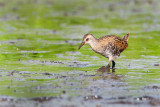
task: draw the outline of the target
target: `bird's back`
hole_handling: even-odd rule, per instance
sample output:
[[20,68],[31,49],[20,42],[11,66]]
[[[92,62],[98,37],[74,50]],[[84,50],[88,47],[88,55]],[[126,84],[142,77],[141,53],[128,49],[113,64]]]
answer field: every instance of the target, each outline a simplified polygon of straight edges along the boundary
[[128,46],[128,44],[126,40],[125,38],[124,40],[125,35],[123,38],[121,38],[115,35],[109,35],[102,37],[98,39],[99,44],[100,46],[98,47],[103,47],[103,51],[102,55],[106,57],[108,57],[109,53],[110,54],[114,56],[120,56],[120,53],[124,51]]

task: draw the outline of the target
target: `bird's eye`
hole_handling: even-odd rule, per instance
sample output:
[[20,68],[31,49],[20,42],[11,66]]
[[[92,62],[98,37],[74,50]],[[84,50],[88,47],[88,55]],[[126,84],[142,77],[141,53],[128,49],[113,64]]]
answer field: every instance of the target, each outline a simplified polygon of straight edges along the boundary
[[88,38],[85,40],[88,41],[90,39]]

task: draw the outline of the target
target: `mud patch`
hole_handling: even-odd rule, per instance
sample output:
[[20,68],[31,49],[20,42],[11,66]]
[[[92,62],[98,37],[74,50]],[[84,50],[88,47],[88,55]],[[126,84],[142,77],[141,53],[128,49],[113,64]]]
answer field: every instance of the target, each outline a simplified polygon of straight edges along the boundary
[[42,103],[43,102],[50,101],[54,99],[60,99],[62,98],[54,97],[34,97],[36,98],[32,98],[28,99],[30,100]]
[[84,97],[85,102],[86,101],[91,100],[99,100],[104,99],[100,96],[96,95],[90,95],[92,96],[88,96]]
[[142,101],[147,101],[147,103],[153,106],[157,106],[160,105],[160,98],[156,98],[149,96],[141,96],[143,97],[139,97],[135,98],[135,100]]
[[114,102],[109,102],[109,104],[119,104],[132,105],[139,105],[144,103],[130,101],[116,101]]
[[145,86],[144,89],[160,89],[160,87],[155,85],[153,86]]
[[21,63],[27,65],[27,64],[32,65],[40,64],[41,65],[51,65],[52,67],[52,65],[56,66],[67,67],[85,67],[92,66],[95,64],[89,64],[89,62],[74,61],[63,61],[65,62],[59,61],[46,61],[32,60],[26,60],[28,61],[21,60]]
[[154,66],[160,66],[160,64],[154,64]]
[[155,99],[154,98],[150,96],[141,96],[143,97],[139,97],[135,98],[135,100],[140,101],[147,101]]

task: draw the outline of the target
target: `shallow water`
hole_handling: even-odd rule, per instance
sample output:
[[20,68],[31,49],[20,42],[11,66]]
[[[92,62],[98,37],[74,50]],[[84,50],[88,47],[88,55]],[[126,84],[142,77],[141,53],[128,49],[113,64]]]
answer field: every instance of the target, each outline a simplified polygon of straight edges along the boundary
[[[155,106],[160,106],[160,98],[159,96],[160,86],[159,82],[160,78],[160,48],[159,27],[160,20],[159,8],[160,2],[157,0],[153,1],[149,0],[129,0],[121,0],[117,2],[110,0],[107,2],[104,0],[99,1],[95,0],[88,0],[74,1],[70,0],[66,1],[62,0],[17,0],[13,1],[1,0],[0,3],[0,88],[0,106],[47,106],[51,106],[70,107],[93,106],[97,107],[110,106],[114,107],[127,106]],[[129,46],[121,55],[121,56],[116,62],[116,73],[106,73],[104,68],[109,60],[93,52],[89,46],[84,46],[78,51],[78,47],[84,34],[91,33],[97,38],[109,34],[114,34],[122,37],[128,32],[130,33]]]

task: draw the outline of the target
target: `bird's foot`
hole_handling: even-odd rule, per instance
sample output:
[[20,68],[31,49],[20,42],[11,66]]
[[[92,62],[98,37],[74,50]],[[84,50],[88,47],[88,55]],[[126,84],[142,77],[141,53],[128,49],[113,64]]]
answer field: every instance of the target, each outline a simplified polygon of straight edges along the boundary
[[110,66],[109,63],[106,67],[107,72],[110,72]]

